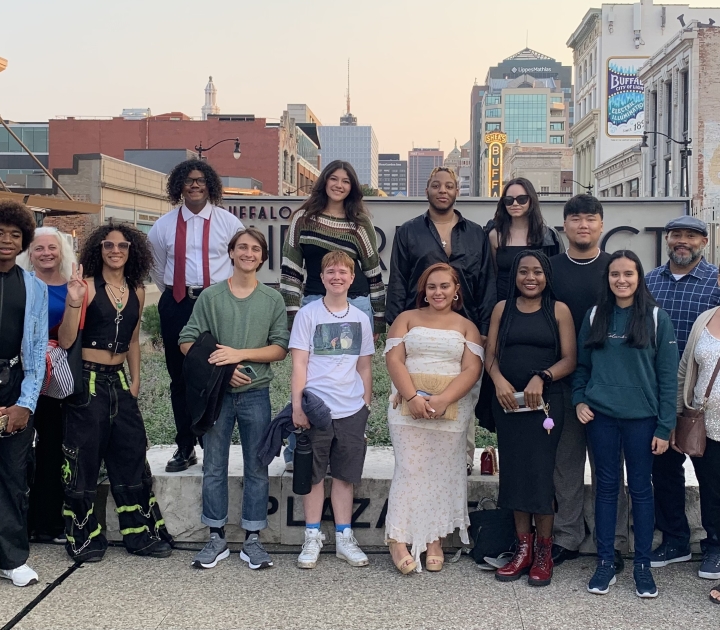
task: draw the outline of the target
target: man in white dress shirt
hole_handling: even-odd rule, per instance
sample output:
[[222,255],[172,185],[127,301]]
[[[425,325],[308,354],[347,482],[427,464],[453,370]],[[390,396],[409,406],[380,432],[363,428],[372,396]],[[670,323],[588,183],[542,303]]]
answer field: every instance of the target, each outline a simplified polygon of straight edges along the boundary
[[239,219],[219,206],[223,191],[221,179],[214,169],[204,161],[188,160],[177,165],[169,175],[167,190],[171,204],[179,206],[157,220],[148,236],[153,251],[154,263],[151,277],[162,293],[158,306],[166,363],[171,382],[171,400],[177,432],[176,439],[177,449],[165,468],[167,472],[179,472],[198,462],[194,449],[196,438],[191,429],[191,419],[187,409],[185,384],[182,372],[184,357],[178,346],[179,332],[187,324],[198,296],[204,288],[225,280],[232,275],[232,264],[227,255],[228,242],[243,225]]

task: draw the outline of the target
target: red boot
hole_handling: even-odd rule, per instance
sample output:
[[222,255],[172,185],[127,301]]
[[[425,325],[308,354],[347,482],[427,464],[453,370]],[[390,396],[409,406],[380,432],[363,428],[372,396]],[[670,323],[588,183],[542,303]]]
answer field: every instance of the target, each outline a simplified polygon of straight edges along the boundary
[[515,552],[510,562],[502,568],[496,570],[495,575],[496,579],[503,582],[508,582],[518,580],[523,575],[528,573],[533,562],[533,533],[527,533],[525,534],[518,534],[517,547]]
[[529,586],[546,586],[550,584],[553,572],[552,548],[553,538],[542,538],[538,536],[536,540],[535,555],[528,579]]

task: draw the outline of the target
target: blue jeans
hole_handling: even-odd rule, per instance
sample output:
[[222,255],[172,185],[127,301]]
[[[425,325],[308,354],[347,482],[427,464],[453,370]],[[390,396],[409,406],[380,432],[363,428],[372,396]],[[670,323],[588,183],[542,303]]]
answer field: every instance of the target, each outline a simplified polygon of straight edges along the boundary
[[654,529],[654,509],[652,475],[654,456],[651,449],[651,444],[657,425],[657,418],[653,417],[641,419],[616,419],[593,410],[596,417],[586,425],[588,440],[594,457],[596,481],[595,524],[598,558],[609,563],[614,562],[614,546],[619,486],[619,469],[621,450],[624,454],[627,470],[627,481],[632,504],[633,528],[635,543],[634,565],[649,565]]
[[[369,296],[360,296],[355,298],[348,298],[349,303],[359,309],[368,316],[372,330],[374,330],[373,312]],[[294,452],[296,440],[296,435],[292,432],[288,438],[288,446],[283,452],[284,461],[287,463],[293,461]],[[312,302],[323,298],[319,295],[305,295],[301,301],[301,308]]]
[[222,527],[228,522],[228,465],[232,433],[237,420],[243,454],[243,490],[241,527],[246,530],[258,531],[266,528],[269,497],[269,484],[268,467],[261,464],[258,455],[265,429],[271,423],[271,408],[268,387],[240,393],[225,393],[220,414],[216,423],[203,437],[204,460],[203,465],[203,512],[200,521],[211,527]]

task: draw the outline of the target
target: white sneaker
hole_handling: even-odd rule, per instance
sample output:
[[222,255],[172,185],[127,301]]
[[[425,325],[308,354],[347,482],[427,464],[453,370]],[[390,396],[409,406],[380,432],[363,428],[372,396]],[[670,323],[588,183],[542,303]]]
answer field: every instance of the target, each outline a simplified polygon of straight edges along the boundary
[[336,556],[344,560],[354,567],[367,566],[369,563],[368,558],[358,545],[357,541],[354,537],[353,532],[351,528],[347,528],[341,533],[336,531]]
[[38,574],[26,564],[11,570],[4,570],[0,569],[0,577],[12,580],[14,586],[23,587],[39,583],[38,582]]
[[323,533],[318,529],[305,528],[305,541],[303,545],[302,550],[298,558],[297,564],[299,568],[312,569],[316,566],[325,537]]

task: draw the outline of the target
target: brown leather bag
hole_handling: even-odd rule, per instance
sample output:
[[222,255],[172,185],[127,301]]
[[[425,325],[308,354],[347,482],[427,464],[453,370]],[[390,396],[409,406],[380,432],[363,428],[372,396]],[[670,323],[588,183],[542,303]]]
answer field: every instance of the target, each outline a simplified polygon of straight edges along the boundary
[[706,445],[705,410],[711,392],[720,370],[720,359],[719,359],[706,389],[703,401],[699,409],[691,409],[685,406],[683,412],[677,416],[677,422],[675,432],[675,445],[684,453],[692,457],[703,457]]

